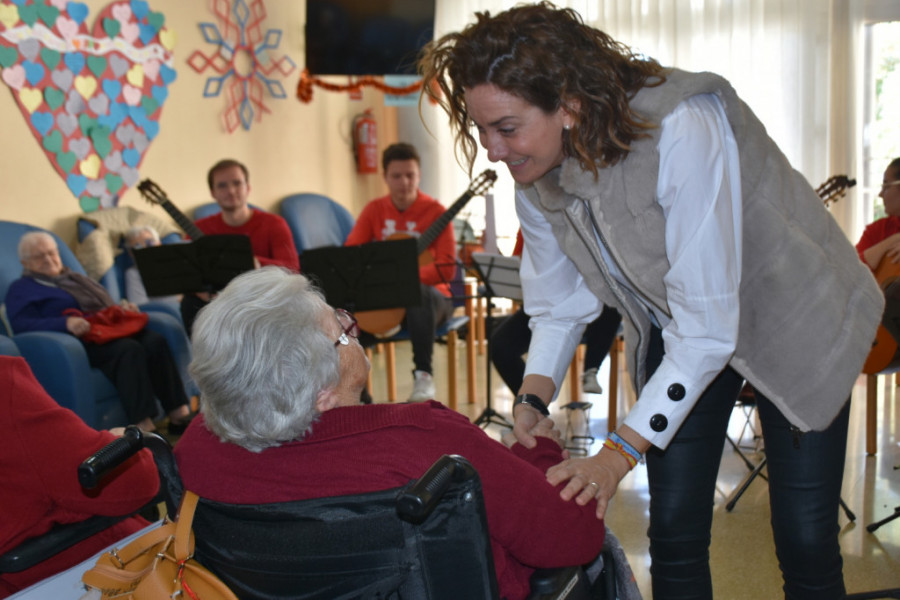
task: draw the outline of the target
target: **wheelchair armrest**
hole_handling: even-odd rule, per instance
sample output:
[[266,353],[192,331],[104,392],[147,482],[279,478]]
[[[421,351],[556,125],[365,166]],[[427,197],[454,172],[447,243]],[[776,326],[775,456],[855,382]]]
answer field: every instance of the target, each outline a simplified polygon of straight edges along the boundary
[[559,599],[574,600],[589,600],[593,597],[591,592],[589,580],[583,568],[579,566],[571,566],[549,569],[539,569],[534,572],[530,579],[531,590],[527,600],[555,600]]
[[410,486],[401,491],[397,499],[397,509],[399,516],[405,520],[415,523],[420,523],[428,517],[452,483],[464,481],[477,476],[477,472],[465,458],[457,455],[444,455],[429,468],[427,472]]
[[84,489],[93,489],[111,471],[143,448],[149,449],[154,457],[160,480],[160,491],[155,502],[165,500],[168,514],[173,515],[177,513],[183,491],[181,479],[171,446],[167,440],[156,433],[144,432],[136,426],[132,425],[127,427],[123,435],[105,446],[84,460],[78,467],[78,481]]
[[127,516],[95,516],[80,522],[68,524],[56,525],[51,530],[44,534],[27,540],[16,547],[0,556],[0,573],[11,573],[23,571],[72,546],[108,528],[127,517]]

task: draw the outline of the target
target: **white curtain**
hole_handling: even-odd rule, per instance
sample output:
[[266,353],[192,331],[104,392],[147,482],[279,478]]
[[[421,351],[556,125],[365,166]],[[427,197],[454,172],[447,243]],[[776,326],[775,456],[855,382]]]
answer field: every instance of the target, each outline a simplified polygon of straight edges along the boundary
[[[856,166],[850,157],[854,156],[854,109],[856,101],[851,86],[834,82],[852,80],[855,63],[849,56],[853,43],[852,0],[557,0],[556,5],[577,9],[585,21],[662,64],[694,71],[713,71],[727,78],[745,101],[752,108],[793,165],[816,187],[833,174],[852,174]],[[468,177],[456,164],[446,118],[436,108],[425,106],[425,121],[433,136],[418,141],[433,144],[438,173],[430,179],[426,173],[422,178],[447,205],[466,188]],[[514,0],[437,0],[436,36],[460,29],[473,21],[475,11],[499,12],[520,3]],[[490,165],[481,151],[474,173],[491,166],[501,177],[494,189],[498,236],[513,237],[517,228],[512,199],[512,181],[503,165]],[[847,233],[855,236],[857,225],[849,201],[832,209]],[[474,200],[466,210],[477,230],[482,223],[483,202]],[[403,134],[416,138],[415,127],[411,122]],[[842,114],[831,112],[836,105]]]

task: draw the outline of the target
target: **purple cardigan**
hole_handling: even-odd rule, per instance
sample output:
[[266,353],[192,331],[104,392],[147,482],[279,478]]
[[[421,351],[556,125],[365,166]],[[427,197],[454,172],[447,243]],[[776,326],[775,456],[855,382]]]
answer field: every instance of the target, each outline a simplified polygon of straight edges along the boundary
[[67,333],[66,323],[67,317],[62,314],[65,309],[72,308],[78,309],[79,305],[71,294],[59,288],[42,284],[29,277],[23,277],[10,284],[5,300],[7,316],[14,333],[20,333],[28,331],[56,331]]

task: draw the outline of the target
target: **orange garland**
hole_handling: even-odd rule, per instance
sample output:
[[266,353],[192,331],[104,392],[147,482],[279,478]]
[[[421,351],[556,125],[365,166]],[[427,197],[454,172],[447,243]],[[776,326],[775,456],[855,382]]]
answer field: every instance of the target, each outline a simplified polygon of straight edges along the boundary
[[345,85],[332,84],[310,74],[308,69],[304,69],[298,82],[296,95],[303,103],[309,103],[312,99],[314,85],[329,91],[342,92],[360,92],[364,86],[374,87],[386,94],[397,95],[407,95],[419,92],[423,86],[421,80],[408,86],[400,87],[389,86],[378,78],[370,76],[363,76]]

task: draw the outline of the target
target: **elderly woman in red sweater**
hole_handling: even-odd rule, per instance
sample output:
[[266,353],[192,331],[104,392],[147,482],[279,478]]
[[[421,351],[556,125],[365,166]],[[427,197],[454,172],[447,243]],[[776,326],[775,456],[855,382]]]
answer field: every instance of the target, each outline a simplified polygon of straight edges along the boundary
[[527,597],[529,576],[535,568],[589,563],[600,552],[605,525],[594,517],[595,507],[563,501],[543,473],[563,458],[557,432],[548,428],[537,430],[538,443],[532,450],[514,442],[511,449],[492,439],[465,417],[434,401],[406,404],[360,404],[360,393],[367,379],[370,364],[357,340],[358,327],[351,314],[331,308],[304,277],[269,266],[237,277],[200,314],[194,326],[192,373],[203,394],[201,414],[189,427],[174,450],[185,487],[205,498],[226,503],[255,504],[364,493],[397,487],[422,474],[442,454],[461,454],[471,462],[481,476],[500,595],[511,600]]

